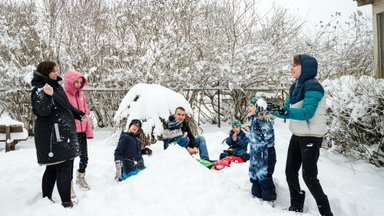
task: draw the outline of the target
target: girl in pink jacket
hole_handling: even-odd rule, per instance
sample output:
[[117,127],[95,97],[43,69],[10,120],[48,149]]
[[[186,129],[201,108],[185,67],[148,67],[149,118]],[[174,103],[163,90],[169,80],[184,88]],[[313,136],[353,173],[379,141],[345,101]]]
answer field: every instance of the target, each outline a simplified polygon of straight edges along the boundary
[[[85,119],[80,120],[76,120],[76,127],[79,145],[80,155],[80,159],[79,168],[77,171],[76,180],[76,184],[79,184],[81,189],[86,190],[91,189],[85,180],[85,171],[87,166],[88,160],[87,143],[87,139],[93,139],[93,134],[92,127],[90,122],[88,108],[87,110],[86,99],[82,90],[86,84],[87,80],[82,74],[74,70],[70,70],[64,74],[64,88],[67,96],[72,106],[81,111],[85,113]],[[72,190],[72,199],[76,196]]]

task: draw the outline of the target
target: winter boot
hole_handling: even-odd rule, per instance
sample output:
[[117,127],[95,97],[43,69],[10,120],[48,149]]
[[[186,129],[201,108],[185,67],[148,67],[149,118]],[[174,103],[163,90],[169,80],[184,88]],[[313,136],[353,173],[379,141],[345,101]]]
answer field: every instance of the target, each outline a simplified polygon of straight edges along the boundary
[[71,191],[70,196],[71,194],[71,199],[72,201],[77,199],[77,197],[75,191],[74,192],[72,181],[71,184]]
[[291,206],[287,209],[290,211],[299,212],[303,212],[304,203],[305,199],[305,191],[300,191],[300,193],[298,194],[292,195],[291,193]]
[[85,173],[86,172],[82,173],[78,171],[77,172],[76,184],[79,184],[80,188],[85,191],[90,190],[90,188],[85,179]]
[[262,198],[262,193],[260,185],[256,184],[252,184],[251,190],[251,194],[255,197],[260,198]]
[[276,188],[273,182],[273,180],[271,176],[270,178],[266,178],[261,180],[259,180],[260,188],[261,186],[262,195],[262,199],[265,201],[275,201],[277,197],[276,190]]
[[321,202],[317,203],[319,211],[321,215],[322,216],[333,216],[333,213],[331,211],[329,201],[326,195],[325,197]]
[[258,179],[254,179],[250,178],[250,179],[251,184],[252,182],[251,193],[254,197],[261,198],[262,198],[262,190]]
[[62,202],[63,207],[66,208],[72,208],[74,204],[72,203],[74,202],[71,201],[67,202]]

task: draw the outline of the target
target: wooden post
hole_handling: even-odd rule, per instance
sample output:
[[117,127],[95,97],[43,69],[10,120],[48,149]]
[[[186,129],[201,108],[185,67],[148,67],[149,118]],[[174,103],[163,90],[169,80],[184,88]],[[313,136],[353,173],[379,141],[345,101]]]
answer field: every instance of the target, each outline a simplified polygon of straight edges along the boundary
[[19,142],[15,140],[12,140],[14,141],[8,143],[8,139],[9,141],[11,138],[11,132],[22,132],[23,130],[21,126],[19,127],[14,127],[7,125],[9,126],[5,126],[5,151],[8,152],[14,150],[15,150],[15,145]]
[[11,150],[9,144],[8,145],[8,141],[10,138],[10,126],[8,125],[6,126],[5,127],[5,136],[6,134],[5,139],[5,148],[6,152],[10,151]]

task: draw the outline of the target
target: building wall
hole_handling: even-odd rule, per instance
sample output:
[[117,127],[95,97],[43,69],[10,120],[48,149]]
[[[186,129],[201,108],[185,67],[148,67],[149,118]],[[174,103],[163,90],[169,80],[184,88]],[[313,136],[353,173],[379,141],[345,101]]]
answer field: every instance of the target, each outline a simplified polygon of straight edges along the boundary
[[[374,56],[376,77],[379,78],[384,78],[384,65],[383,67],[384,61],[383,62],[384,57],[384,52],[383,48],[384,44],[383,38],[384,34],[384,29],[380,28],[379,24],[380,24],[379,20],[380,16],[384,17],[384,0],[378,0],[373,3],[372,7],[373,13],[373,17],[374,49]],[[383,22],[384,18],[381,19]],[[380,25],[383,26],[383,23]]]

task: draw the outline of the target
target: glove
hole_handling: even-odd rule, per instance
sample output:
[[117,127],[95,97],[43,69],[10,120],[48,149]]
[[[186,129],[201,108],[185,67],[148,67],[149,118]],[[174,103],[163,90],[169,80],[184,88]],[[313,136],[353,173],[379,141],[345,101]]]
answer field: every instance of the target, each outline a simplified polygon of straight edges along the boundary
[[285,109],[280,106],[281,105],[271,103],[267,103],[267,108],[265,108],[269,111],[277,111],[277,112],[281,110],[281,109]]
[[271,114],[276,117],[286,119],[290,118],[288,116],[288,110],[285,109],[279,112],[272,112]]
[[119,181],[122,177],[122,170],[121,161],[119,160],[117,161],[115,161],[116,173],[115,180]]
[[279,114],[284,116],[288,116],[288,110],[283,107],[278,111]]
[[235,152],[236,151],[230,148],[226,149],[228,150],[223,150],[224,152],[228,154],[228,156],[233,156]]
[[141,150],[141,154],[144,155],[146,155],[151,156],[152,154],[152,150],[148,148],[145,148]]
[[279,106],[281,105],[270,103],[267,104],[267,109],[268,111],[272,111],[272,113],[271,114],[277,117],[283,118],[287,118],[288,114],[288,110],[286,108]]

